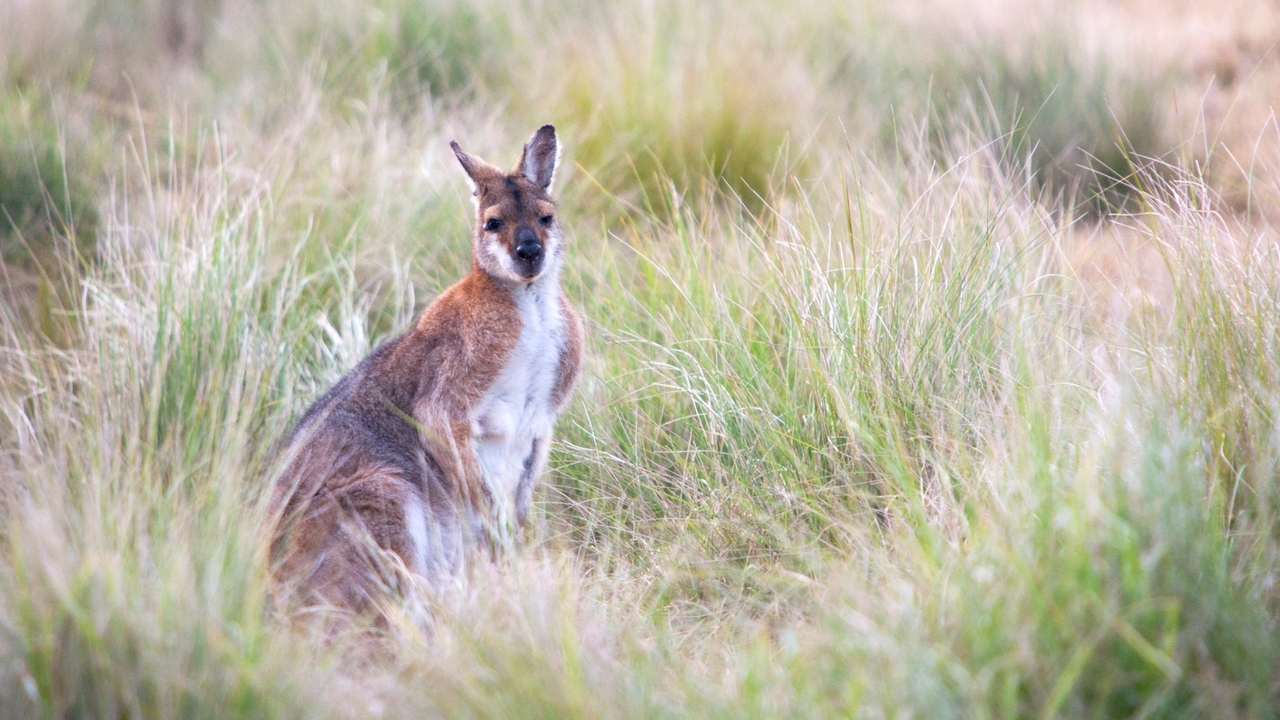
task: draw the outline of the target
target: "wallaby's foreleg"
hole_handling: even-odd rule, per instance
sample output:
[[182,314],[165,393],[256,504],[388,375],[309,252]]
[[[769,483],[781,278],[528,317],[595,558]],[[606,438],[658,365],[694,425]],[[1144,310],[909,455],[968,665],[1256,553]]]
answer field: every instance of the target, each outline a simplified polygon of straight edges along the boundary
[[548,457],[551,437],[549,433],[534,438],[522,466],[521,475],[517,486],[515,502],[516,520],[522,530],[526,524],[532,501],[532,497],[536,482],[543,472]]

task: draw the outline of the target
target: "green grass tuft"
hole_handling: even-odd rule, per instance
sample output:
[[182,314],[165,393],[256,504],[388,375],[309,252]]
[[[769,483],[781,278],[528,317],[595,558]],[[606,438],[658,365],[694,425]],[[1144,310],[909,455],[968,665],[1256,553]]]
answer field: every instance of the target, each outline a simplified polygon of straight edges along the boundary
[[52,114],[49,99],[25,93],[7,92],[0,95],[0,249],[4,262],[27,266],[51,260],[55,238],[66,238],[87,254],[93,247],[98,219],[96,195],[100,182],[91,151],[81,146],[77,137],[68,138]]
[[[534,98],[533,107],[545,107],[576,136],[572,158],[608,191],[645,210],[668,216],[678,213],[677,204],[686,201],[698,203],[727,193],[758,213],[766,197],[787,190],[786,176],[804,166],[798,147],[807,139],[799,135],[808,91],[770,65],[777,62],[795,65],[783,56],[747,60],[734,50],[743,43],[755,44],[759,37],[728,8],[705,9],[670,9],[670,13],[619,11],[609,19],[615,26],[591,43],[571,46],[555,80],[551,104]],[[693,37],[703,37],[710,26],[718,29],[710,46],[698,48]]]

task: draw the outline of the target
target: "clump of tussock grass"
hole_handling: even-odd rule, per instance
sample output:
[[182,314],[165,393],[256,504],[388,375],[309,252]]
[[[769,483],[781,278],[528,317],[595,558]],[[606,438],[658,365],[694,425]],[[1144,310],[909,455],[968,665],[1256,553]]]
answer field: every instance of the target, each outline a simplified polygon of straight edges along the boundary
[[589,279],[609,302],[587,310],[606,334],[613,375],[595,389],[594,403],[610,408],[612,434],[591,432],[598,422],[574,417],[565,438],[575,448],[559,489],[572,500],[565,513],[592,506],[605,513],[587,524],[613,532],[639,524],[671,527],[671,542],[692,542],[710,557],[748,562],[786,556],[795,560],[845,545],[844,528],[867,522],[925,474],[956,472],[998,423],[1011,382],[1022,323],[1052,323],[1065,304],[1046,269],[1059,227],[1027,201],[1025,183],[1002,185],[988,155],[976,153],[930,174],[926,158],[908,186],[874,174],[823,204],[839,218],[834,223],[809,205],[756,222],[750,214],[723,215],[711,204],[700,217],[687,210],[668,225],[635,230],[626,237],[640,264],[615,258],[606,274]]
[[1144,211],[1125,218],[1149,238],[1166,266],[1171,288],[1163,311],[1143,307],[1139,325],[1143,341],[1155,345],[1150,354],[1151,372],[1203,442],[1204,470],[1210,479],[1228,488],[1227,519],[1255,517],[1268,524],[1274,502],[1277,385],[1280,381],[1277,340],[1280,320],[1280,247],[1269,224],[1246,224],[1221,212],[1221,198],[1197,176],[1185,173],[1164,177],[1154,171],[1141,175],[1151,191],[1144,195]]
[[99,184],[96,160],[84,139],[66,131],[53,114],[52,99],[47,96],[13,91],[0,93],[0,252],[5,262],[28,266],[41,260],[52,261],[51,246],[56,235],[82,245],[84,250],[92,249],[97,223],[96,191]]
[[301,693],[289,693],[287,677],[266,670],[287,660],[283,645],[268,646],[262,531],[262,476],[270,471],[271,447],[290,422],[294,393],[309,386],[310,328],[329,307],[303,302],[307,279],[294,262],[266,277],[262,267],[270,205],[266,189],[223,168],[189,167],[178,157],[156,163],[144,148],[135,167],[147,194],[131,195],[127,179],[105,219],[97,260],[84,275],[73,320],[77,343],[65,352],[43,346],[5,313],[4,476],[4,649],[14,714],[137,715],[291,713],[306,703]]
[[[998,716],[1052,716],[1098,713],[1121,718],[1141,711],[1164,717],[1189,706],[1207,714],[1250,715],[1269,704],[1268,678],[1276,662],[1270,615],[1254,581],[1231,577],[1240,560],[1215,512],[1221,493],[1205,494],[1194,435],[1161,424],[1115,432],[1129,412],[1114,407],[1039,419],[1010,449],[1022,458],[1002,457],[981,473],[993,497],[967,506],[970,522],[961,544],[916,545],[889,564],[853,565],[851,575],[830,583],[833,590],[783,675],[799,707],[819,715],[870,707],[886,712],[923,712],[946,717],[985,712]],[[1051,409],[1049,394],[1025,400],[1042,411]]]
[[853,129],[857,136],[869,136],[891,150],[902,143],[903,118],[933,117],[923,129],[940,150],[951,145],[951,127],[982,128],[988,139],[999,143],[1006,164],[1029,162],[1037,186],[1087,210],[1102,213],[1121,206],[1132,192],[1133,156],[1160,157],[1176,149],[1166,117],[1173,69],[1139,66],[1095,48],[1087,17],[1060,10],[1029,15],[1010,30],[962,8],[941,8],[931,19],[922,19],[908,9],[879,11],[871,7],[832,15],[825,24],[796,31],[815,46],[813,65],[832,85],[845,88],[853,113],[873,131]]
[[[433,126],[423,121],[397,122],[386,83],[373,87],[357,109],[336,115],[325,112],[321,91],[313,87],[302,93],[308,111],[287,119],[276,142],[262,144],[250,141],[235,149],[243,154],[263,153],[270,158],[268,179],[275,199],[272,237],[303,244],[298,260],[308,269],[321,269],[341,258],[352,264],[364,289],[374,292],[377,286],[395,286],[392,291],[408,295],[372,309],[379,313],[387,307],[412,310],[413,292],[391,268],[412,263],[421,271],[417,278],[430,291],[440,290],[469,269],[469,222],[465,184],[461,188],[455,160]],[[384,333],[393,318],[383,316],[377,325]],[[473,130],[466,137],[476,141],[485,138],[485,133]]]
[[607,190],[650,212],[671,212],[672,188],[680,195],[706,198],[727,194],[760,211],[764,197],[786,191],[785,177],[804,163],[799,147],[808,139],[800,131],[815,104],[801,65],[782,51],[743,55],[741,47],[767,48],[767,35],[762,29],[742,19],[737,8],[719,4],[695,7],[661,3],[645,8],[617,8],[608,13],[587,42],[561,42],[563,56],[555,76],[543,78],[550,101],[534,97],[529,103],[535,108],[546,107],[576,134],[573,159]]
[[[489,87],[506,88],[509,74],[526,51],[514,45],[504,9],[491,4],[462,3],[451,0],[429,1],[390,0],[373,4],[302,4],[273,11],[273,19],[288,30],[287,42],[299,47],[298,54],[322,62],[324,83],[337,96],[363,96],[377,88],[389,93],[397,109],[414,112],[418,103],[437,98],[448,99]],[[516,57],[503,58],[513,50]],[[507,8],[518,15],[522,10]]]
[[1124,207],[1133,196],[1134,156],[1155,157],[1171,153],[1175,148],[1164,122],[1165,83],[1148,77],[1137,77],[1135,71],[1111,66],[1105,57],[1082,57],[1084,51],[1068,46],[1060,34],[1057,41],[1034,42],[1023,53],[1011,55],[996,50],[980,49],[955,64],[964,70],[942,69],[935,75],[939,113],[969,112],[990,114],[994,123],[993,136],[1005,139],[1006,157],[1018,161],[1029,160],[1038,184],[1047,192],[1062,194],[1092,212],[1105,212]]
[[65,346],[70,340],[65,314],[76,300],[75,276],[92,260],[99,218],[99,193],[104,186],[100,152],[91,126],[97,124],[64,99],[49,93],[0,89],[0,300],[23,318],[23,325],[38,329],[50,342]]

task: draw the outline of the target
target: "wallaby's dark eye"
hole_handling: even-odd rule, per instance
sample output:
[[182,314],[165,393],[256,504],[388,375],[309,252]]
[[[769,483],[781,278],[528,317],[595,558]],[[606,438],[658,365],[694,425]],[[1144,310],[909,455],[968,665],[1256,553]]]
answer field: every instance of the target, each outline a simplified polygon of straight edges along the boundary
[[494,232],[500,230],[503,224],[501,220],[497,218],[490,218],[483,226],[485,231],[490,232]]
[[539,219],[540,223],[545,226],[549,226],[553,223],[554,219],[553,215],[548,214],[543,216]]

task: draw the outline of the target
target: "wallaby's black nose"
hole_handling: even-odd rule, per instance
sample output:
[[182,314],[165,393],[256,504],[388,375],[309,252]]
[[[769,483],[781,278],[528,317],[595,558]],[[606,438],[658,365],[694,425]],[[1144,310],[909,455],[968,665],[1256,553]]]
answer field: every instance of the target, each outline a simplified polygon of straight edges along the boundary
[[517,231],[515,239],[517,244],[515,254],[520,260],[531,263],[540,259],[543,253],[543,248],[536,235],[531,229],[525,228],[521,228]]

